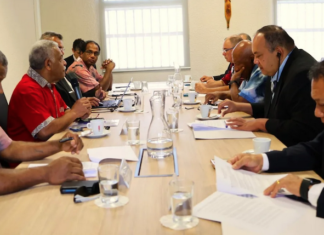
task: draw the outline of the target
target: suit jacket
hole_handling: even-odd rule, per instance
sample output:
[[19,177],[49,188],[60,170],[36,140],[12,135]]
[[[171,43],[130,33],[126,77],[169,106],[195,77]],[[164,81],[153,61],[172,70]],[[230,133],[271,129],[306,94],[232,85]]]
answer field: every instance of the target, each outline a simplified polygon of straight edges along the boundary
[[[76,101],[77,100],[76,97],[74,90],[73,90],[64,78],[55,84],[57,90],[60,94],[62,98],[68,107],[69,105],[70,109]],[[68,79],[68,75],[66,75],[67,80]]]
[[217,76],[213,76],[213,77],[215,81],[220,80],[228,73],[231,68],[231,63],[229,63],[229,65],[227,69],[224,74],[219,75]]
[[[276,151],[268,152],[267,154],[269,161],[269,172],[283,172],[300,171],[313,170],[324,179],[324,130],[313,140],[308,142],[301,143],[297,145],[287,148],[282,151]],[[318,200],[317,205],[317,216],[324,218],[324,188]]]
[[70,56],[64,59],[65,60],[67,64],[66,65],[66,71],[74,61],[74,59],[73,55]]
[[319,133],[323,130],[323,126],[319,118],[314,117],[315,103],[311,97],[311,82],[308,78],[308,72],[311,66],[316,62],[314,58],[306,52],[297,48],[295,48],[290,55],[284,68],[281,73],[279,81],[276,86],[273,99],[272,100],[271,84],[270,77],[266,83],[264,103],[258,104],[252,104],[253,116],[256,118],[267,118],[269,119],[266,124],[266,128],[268,132],[274,135],[287,146],[291,146],[301,142],[312,140]]

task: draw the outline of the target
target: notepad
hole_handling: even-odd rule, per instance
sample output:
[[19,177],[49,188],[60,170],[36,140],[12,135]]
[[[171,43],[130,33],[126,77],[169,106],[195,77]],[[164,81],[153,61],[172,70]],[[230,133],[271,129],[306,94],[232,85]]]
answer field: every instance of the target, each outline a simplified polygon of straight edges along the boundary
[[123,159],[131,161],[138,161],[138,157],[135,154],[133,150],[130,146],[115,146],[111,147],[107,147],[93,148],[87,149],[88,155],[89,155],[89,159],[93,162],[99,163],[101,160],[106,159]]

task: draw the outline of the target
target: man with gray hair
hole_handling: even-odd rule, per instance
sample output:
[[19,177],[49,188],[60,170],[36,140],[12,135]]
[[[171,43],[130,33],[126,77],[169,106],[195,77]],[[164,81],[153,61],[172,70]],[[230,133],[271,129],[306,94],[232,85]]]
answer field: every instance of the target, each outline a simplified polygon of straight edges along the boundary
[[3,92],[2,83],[1,85],[2,80],[6,77],[7,72],[7,68],[8,62],[6,57],[0,50],[0,94],[1,94],[5,93]]
[[207,82],[206,84],[198,83],[196,84],[195,89],[197,92],[202,93],[209,93],[217,91],[228,91],[229,89],[228,83],[231,81],[231,77],[233,72],[233,66],[232,51],[237,44],[238,43],[243,40],[240,36],[236,35],[234,35],[225,39],[223,45],[223,53],[222,53],[226,61],[230,63],[225,73],[217,76],[207,76],[205,75],[199,79],[203,82]]
[[55,83],[64,78],[65,72],[65,62],[63,59],[63,54],[59,48],[57,43],[49,40],[40,40],[35,43],[30,53],[29,58],[30,67],[16,87],[12,95],[9,106],[8,119],[8,134],[13,140],[36,141],[46,141],[54,134],[67,129],[70,124],[74,122],[76,118],[87,118],[91,112],[91,106],[89,101],[85,98],[76,101],[71,110],[67,106],[56,89]]

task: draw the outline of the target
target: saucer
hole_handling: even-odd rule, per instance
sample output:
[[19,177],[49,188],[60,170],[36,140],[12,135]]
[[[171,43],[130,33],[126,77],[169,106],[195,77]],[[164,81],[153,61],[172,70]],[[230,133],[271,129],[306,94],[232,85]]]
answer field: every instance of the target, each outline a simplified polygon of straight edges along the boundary
[[190,102],[190,100],[184,100],[183,103],[185,105],[194,105],[199,104],[202,102],[200,101]]
[[215,120],[221,117],[221,114],[211,114],[211,117],[208,117],[204,118],[200,115],[202,114],[199,114],[196,116],[198,120]]
[[93,133],[90,134],[88,135],[82,137],[89,138],[98,138],[106,136],[111,132],[108,130],[103,130],[103,133],[98,135],[96,135]]
[[136,108],[134,107],[130,108],[132,109],[127,110],[126,111],[124,107],[123,107],[116,109],[120,112],[135,112],[136,110]]
[[194,88],[190,88],[189,91],[195,91],[195,89]]
[[[241,152],[244,153],[254,154],[254,149],[250,149],[248,150]],[[266,151],[269,152],[274,150],[269,149],[271,150]]]

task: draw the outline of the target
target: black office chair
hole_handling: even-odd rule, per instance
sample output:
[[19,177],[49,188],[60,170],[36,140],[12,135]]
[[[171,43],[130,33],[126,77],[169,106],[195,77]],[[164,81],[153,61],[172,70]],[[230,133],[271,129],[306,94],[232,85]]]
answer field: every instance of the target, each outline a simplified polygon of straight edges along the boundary
[[[8,107],[8,103],[4,93],[0,93],[0,125],[3,130],[7,133],[7,125]],[[9,168],[9,163],[2,160],[0,160],[2,167]]]

